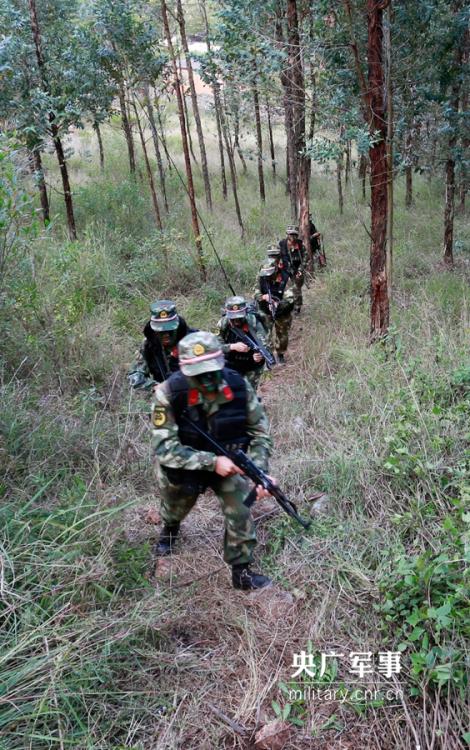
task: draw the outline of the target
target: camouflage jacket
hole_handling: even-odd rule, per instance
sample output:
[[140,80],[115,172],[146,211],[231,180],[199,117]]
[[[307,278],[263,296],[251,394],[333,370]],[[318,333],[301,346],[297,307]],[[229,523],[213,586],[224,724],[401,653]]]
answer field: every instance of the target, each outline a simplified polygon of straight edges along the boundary
[[[197,450],[181,443],[178,428],[170,402],[170,388],[167,380],[156,387],[152,413],[153,447],[160,464],[164,467],[187,470],[203,470],[214,471],[217,456],[213,452]],[[268,460],[272,450],[272,441],[269,434],[269,424],[264,410],[250,384],[246,380],[246,414],[247,434],[251,439],[248,453],[258,466],[264,470],[268,470]],[[223,380],[215,401],[209,401],[195,388],[190,387],[188,398],[191,398],[191,405],[201,405],[208,417],[215,413],[221,404],[225,403],[230,399],[226,396],[227,384]]]

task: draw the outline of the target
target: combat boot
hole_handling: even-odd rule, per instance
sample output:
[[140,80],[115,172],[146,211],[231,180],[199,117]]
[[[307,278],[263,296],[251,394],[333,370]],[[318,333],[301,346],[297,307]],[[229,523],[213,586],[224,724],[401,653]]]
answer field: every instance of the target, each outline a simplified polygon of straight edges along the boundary
[[157,557],[170,555],[173,551],[176,539],[181,524],[177,523],[172,525],[167,525],[165,524],[162,530],[158,541],[154,549],[154,553]]
[[272,583],[271,579],[261,574],[251,571],[249,564],[232,565],[232,581],[233,585],[236,589],[249,590],[254,590],[264,588]]
[[285,364],[285,358],[283,353],[279,353],[277,356],[277,358],[278,364],[282,365]]

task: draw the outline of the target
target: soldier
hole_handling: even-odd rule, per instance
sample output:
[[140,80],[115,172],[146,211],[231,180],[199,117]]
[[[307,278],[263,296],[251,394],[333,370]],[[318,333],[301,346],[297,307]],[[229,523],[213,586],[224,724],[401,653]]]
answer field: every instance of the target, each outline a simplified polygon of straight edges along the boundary
[[[224,367],[224,357],[219,339],[209,332],[198,332],[186,336],[178,345],[180,370],[156,388],[152,416],[154,447],[158,462],[158,470],[161,498],[161,514],[164,526],[155,550],[158,557],[172,552],[181,522],[193,507],[199,495],[210,486],[219,498],[225,519],[224,559],[232,568],[232,582],[235,588],[248,590],[261,588],[271,583],[268,578],[249,569],[257,539],[250,511],[243,503],[250,491],[249,483],[240,470],[228,457],[215,455],[191,423],[207,431],[224,446],[238,447],[248,451],[251,458],[265,471],[272,448],[266,415],[251,386],[239,373]],[[261,487],[256,487],[257,498],[265,497],[268,493]]]
[[299,315],[303,301],[302,296],[302,287],[304,283],[304,273],[307,260],[305,248],[299,236],[299,231],[297,226],[289,225],[286,229],[286,238],[279,242],[282,260],[286,264],[293,282],[294,304],[294,314]]
[[[275,349],[279,363],[283,364],[285,360],[285,352],[288,346],[288,336],[292,321],[292,312],[294,305],[293,293],[290,289],[286,291],[289,275],[286,267],[281,267],[276,259],[269,259],[259,272],[258,283],[255,293],[255,298],[258,303],[259,308],[267,323],[271,348]],[[279,249],[275,248],[279,254]]]
[[177,314],[175,303],[169,300],[157,300],[150,305],[151,318],[145,326],[143,331],[145,338],[136,359],[128,373],[129,384],[136,389],[149,389],[157,383],[164,381],[172,372],[179,371],[178,361],[177,344],[184,336],[197,330],[189,327],[184,319]]
[[310,244],[312,255],[318,257],[319,266],[322,267],[326,265],[326,258],[322,247],[321,238],[321,233],[317,231],[313,220],[311,212],[309,215],[309,222]]
[[218,334],[224,343],[222,348],[228,367],[235,370],[248,379],[256,392],[265,364],[265,360],[262,354],[250,348],[248,344],[241,341],[237,331],[241,332],[246,338],[256,341],[266,348],[266,330],[254,311],[250,313],[246,300],[240,296],[236,296],[227,299],[225,305],[225,314],[218,323]]

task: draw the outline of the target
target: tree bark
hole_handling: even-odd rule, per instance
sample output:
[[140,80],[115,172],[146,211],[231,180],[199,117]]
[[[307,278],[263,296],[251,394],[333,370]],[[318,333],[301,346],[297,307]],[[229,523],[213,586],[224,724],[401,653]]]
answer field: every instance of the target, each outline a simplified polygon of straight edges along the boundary
[[[59,165],[62,180],[64,199],[66,209],[67,223],[70,239],[77,240],[77,235],[73,207],[72,195],[70,185],[67,166],[54,113],[50,112],[48,116],[50,126],[50,130]],[[48,84],[41,44],[41,35],[37,15],[35,0],[29,0],[30,19],[32,34],[35,46],[36,58],[43,91],[47,94],[51,91]]]
[[225,147],[228,159],[233,193],[238,223],[240,227],[242,237],[244,234],[244,227],[241,212],[238,196],[237,187],[236,169],[233,154],[233,149],[230,140],[225,114],[222,107],[220,112],[221,120],[221,127],[224,139]]
[[276,177],[276,166],[275,149],[273,137],[269,99],[266,99],[266,103],[267,117],[269,138],[271,162],[272,166],[273,178],[275,181]]
[[34,167],[34,175],[35,181],[38,187],[40,198],[43,221],[46,227],[50,221],[50,214],[49,203],[42,162],[40,149],[38,147],[31,149],[31,153]]
[[364,202],[366,199],[366,187],[367,165],[367,158],[365,154],[361,154],[360,157],[358,175],[361,181],[362,191],[362,198]]
[[193,160],[197,165],[197,158],[194,152],[191,131],[189,113],[187,105],[187,91],[184,83],[182,69],[182,63],[181,58],[178,58],[178,66],[179,78],[184,109],[184,113],[190,151]]
[[104,170],[104,150],[103,145],[100,128],[98,122],[93,122],[93,128],[96,134],[98,143],[99,151],[100,171],[103,172]]
[[153,175],[149,159],[144,136],[141,125],[135,101],[133,101],[132,104],[135,116],[143,152],[147,175],[152,197],[152,203],[157,227],[161,232],[163,229],[160,211],[154,183]]
[[263,203],[266,200],[263,167],[263,152],[262,135],[260,111],[259,99],[259,95],[256,83],[254,83],[252,90],[255,116],[256,128],[257,154],[258,175],[260,199]]
[[345,165],[345,186],[349,183],[351,164],[351,141],[347,139],[345,147],[345,154],[346,158]]
[[388,210],[387,169],[387,151],[386,147],[387,127],[385,112],[383,44],[383,9],[387,3],[379,3],[375,0],[367,0],[368,24],[368,49],[369,119],[371,132],[379,132],[379,139],[370,149],[371,219],[371,247],[370,260],[371,282],[371,323],[370,332],[372,341],[382,338],[387,333],[389,325],[389,304],[386,263],[387,215]]
[[125,137],[128,152],[129,166],[131,176],[135,176],[136,169],[135,152],[132,132],[126,106],[126,99],[124,85],[121,81],[119,85],[118,93],[121,115],[121,121],[123,130]]
[[58,129],[53,121],[51,124],[51,131],[55,150],[58,161],[61,174],[66,212],[69,235],[72,240],[77,240],[77,235],[74,214],[71,188],[69,180],[67,163],[65,157],[61,140],[58,133]]
[[[223,199],[227,200],[227,185],[225,169],[224,149],[221,119],[221,111],[220,88],[214,74],[214,79],[211,84],[214,102],[215,115],[218,140],[219,156],[221,168],[221,178]],[[205,0],[201,0],[200,6],[203,16],[205,28],[207,50],[210,57],[212,55],[209,24],[205,4]]]
[[387,137],[386,141],[387,163],[387,212],[386,261],[387,290],[389,305],[392,299],[393,238],[394,181],[393,162],[393,139],[394,135],[393,126],[392,51],[392,26],[391,3],[387,8],[387,14],[384,32],[385,75],[386,81],[385,89],[387,118]]
[[344,202],[342,184],[343,155],[343,153],[337,158],[336,170],[337,182],[338,198],[338,202],[340,215],[343,215]]
[[184,15],[181,0],[177,0],[177,14],[183,50],[185,55],[187,71],[193,111],[195,121],[201,159],[201,166],[205,191],[206,203],[209,209],[212,210],[212,201],[209,175],[205,145],[198,103],[190,54],[187,40]]
[[240,160],[242,164],[243,172],[245,175],[247,171],[247,167],[240,144],[239,137],[240,124],[239,121],[239,110],[237,109],[235,114],[234,127],[234,147],[238,154]]
[[174,80],[178,106],[178,111],[182,141],[187,178],[188,195],[190,203],[193,233],[201,276],[204,282],[207,276],[203,253],[195,196],[188,142],[182,94],[178,74],[178,69],[169,26],[167,8],[165,0],[161,0],[162,17],[165,35],[172,64]]
[[150,96],[150,90],[147,84],[144,89],[144,104],[151,130],[157,164],[159,174],[160,184],[164,202],[165,210],[168,214],[169,210],[166,190],[165,175],[159,142],[159,138],[156,126],[154,112]]
[[303,65],[298,22],[297,4],[296,0],[287,0],[288,53],[291,87],[291,94],[294,104],[294,137],[296,180],[296,195],[298,204],[299,226],[300,235],[305,246],[310,267],[313,263],[310,240],[309,200],[310,160],[306,154],[305,127],[306,114],[305,109],[305,91]]
[[[290,197],[291,217],[292,221],[296,221],[297,217],[297,164],[295,146],[294,117],[294,103],[291,92],[291,78],[287,71],[290,67],[290,60],[287,67],[281,68],[280,78],[283,89],[284,118],[286,137],[286,190]],[[276,38],[279,46],[283,51],[286,46],[282,25],[282,18],[279,14],[276,19]]]

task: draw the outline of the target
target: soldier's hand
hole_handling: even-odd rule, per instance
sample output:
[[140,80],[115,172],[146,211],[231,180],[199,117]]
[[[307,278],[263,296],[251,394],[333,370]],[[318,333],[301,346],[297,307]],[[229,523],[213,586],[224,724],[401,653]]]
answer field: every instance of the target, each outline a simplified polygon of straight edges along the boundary
[[[256,488],[256,499],[259,500],[267,497],[271,497],[269,491],[265,489],[262,485],[257,485]],[[268,475],[270,480],[275,484],[277,485],[278,484],[277,479],[274,478]]]
[[254,361],[257,363],[263,362],[264,358],[261,353],[257,352],[254,352],[253,357]]
[[218,475],[222,477],[226,477],[231,476],[235,474],[243,474],[243,472],[234,464],[232,460],[225,456],[218,456],[216,460],[215,471]]
[[230,344],[230,350],[242,353],[245,353],[249,351],[250,347],[246,344],[242,342],[238,342]]
[[261,300],[269,302],[269,294],[264,294],[261,296]]

